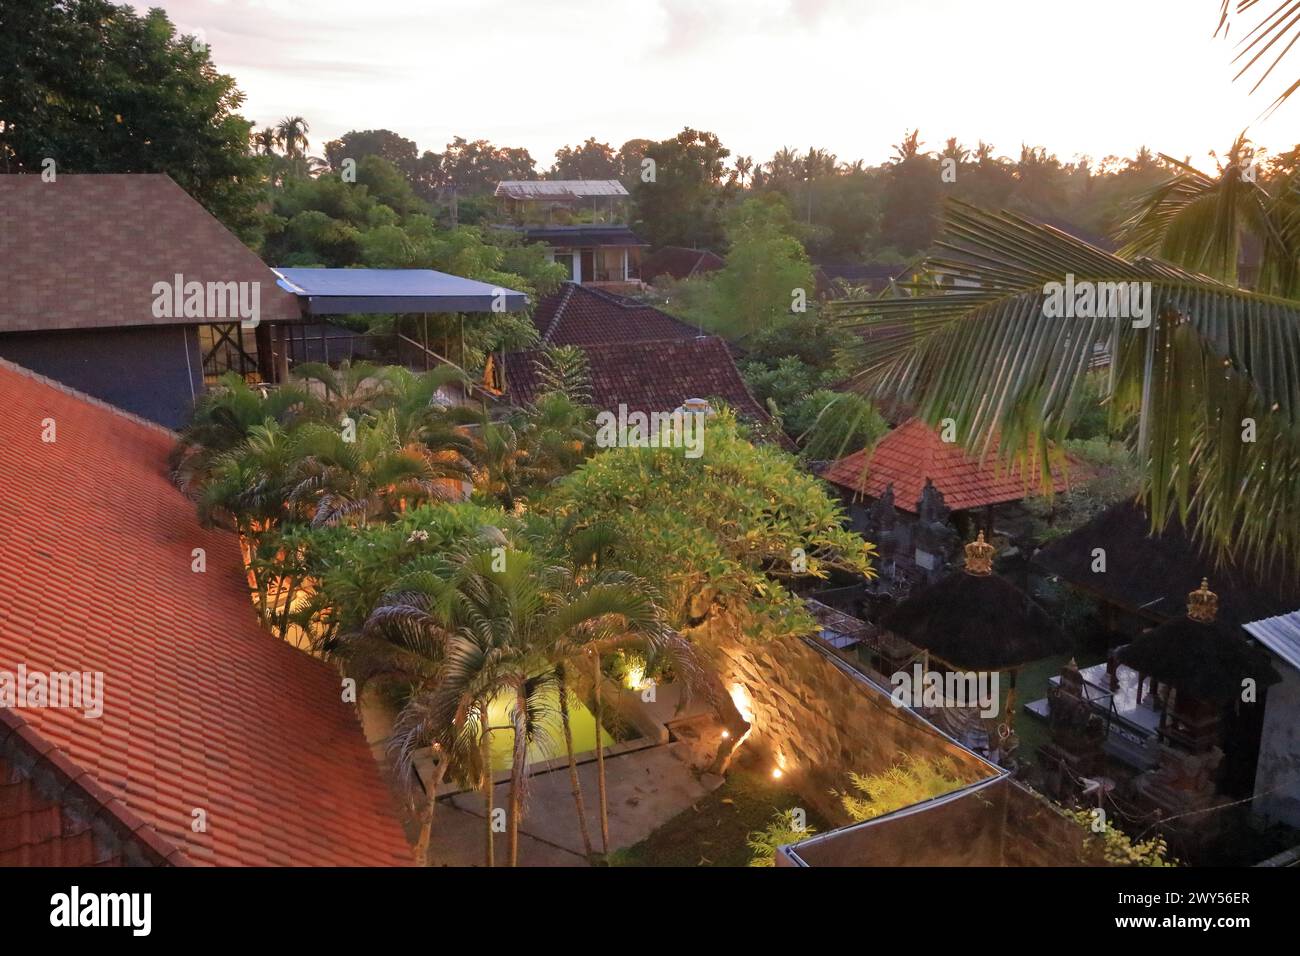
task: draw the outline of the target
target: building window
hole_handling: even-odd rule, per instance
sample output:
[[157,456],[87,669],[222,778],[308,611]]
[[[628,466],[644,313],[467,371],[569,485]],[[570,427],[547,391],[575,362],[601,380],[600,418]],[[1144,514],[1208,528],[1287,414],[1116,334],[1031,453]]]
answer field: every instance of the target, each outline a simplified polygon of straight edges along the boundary
[[575,277],[574,266],[574,253],[567,251],[555,251],[552,255],[553,261],[563,266],[566,272],[566,277],[568,281],[573,281]]

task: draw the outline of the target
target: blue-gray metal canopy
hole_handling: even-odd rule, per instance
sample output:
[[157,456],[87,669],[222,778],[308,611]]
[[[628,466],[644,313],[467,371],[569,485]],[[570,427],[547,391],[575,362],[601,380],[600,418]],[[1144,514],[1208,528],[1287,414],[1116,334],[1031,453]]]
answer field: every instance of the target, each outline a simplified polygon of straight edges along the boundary
[[517,311],[528,307],[528,297],[523,293],[482,282],[431,270],[405,269],[275,268],[279,286],[300,298],[308,315],[335,315],[353,313],[436,313]]

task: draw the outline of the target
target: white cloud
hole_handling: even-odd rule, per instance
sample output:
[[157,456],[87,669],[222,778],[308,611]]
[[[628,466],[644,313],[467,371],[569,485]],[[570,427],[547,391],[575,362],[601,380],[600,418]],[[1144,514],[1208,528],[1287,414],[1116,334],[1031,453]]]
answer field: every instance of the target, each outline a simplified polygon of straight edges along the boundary
[[715,131],[732,151],[764,159],[782,145],[825,147],[843,159],[884,160],[905,129],[916,126],[931,146],[954,134],[969,144],[983,138],[1013,156],[1022,142],[1044,145],[1063,156],[1130,154],[1140,145],[1201,159],[1211,148],[1224,148],[1245,125],[1262,143],[1286,149],[1298,104],[1259,121],[1269,97],[1248,97],[1245,82],[1231,83],[1231,44],[1211,39],[1218,11],[1179,0],[1092,0],[1086,18],[1067,0],[1007,0],[997,5],[950,0],[911,0],[903,4],[869,4],[847,0],[552,0],[147,0],[162,7],[183,27],[203,29],[219,68],[234,75],[247,96],[244,113],[261,124],[294,113],[308,118],[316,143],[352,128],[389,127],[435,150],[457,134],[527,147],[545,165],[557,147],[593,136],[617,145],[634,136],[667,137],[687,125]]

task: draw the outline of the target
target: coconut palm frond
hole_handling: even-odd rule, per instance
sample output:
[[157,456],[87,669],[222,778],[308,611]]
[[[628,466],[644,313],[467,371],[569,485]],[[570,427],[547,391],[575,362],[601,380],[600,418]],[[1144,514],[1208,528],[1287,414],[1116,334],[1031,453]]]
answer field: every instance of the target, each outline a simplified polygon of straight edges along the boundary
[[1258,249],[1259,269],[1253,284],[1257,290],[1294,298],[1300,294],[1299,245],[1289,233],[1287,220],[1295,205],[1286,203],[1287,189],[1271,194],[1255,161],[1255,150],[1243,133],[1233,143],[1216,177],[1161,153],[1161,160],[1174,171],[1173,176],[1137,200],[1130,215],[1117,232],[1123,245],[1117,254],[1122,257],[1153,256],[1236,286],[1245,243],[1253,242]]
[[[1272,60],[1258,77],[1250,92],[1254,94],[1300,39],[1300,0],[1281,0],[1272,10],[1262,15],[1256,25],[1242,37],[1238,44],[1240,49],[1232,62],[1244,62],[1233,80],[1239,79],[1268,56]],[[1220,18],[1215,34],[1228,36],[1231,19],[1234,13],[1242,14],[1257,6],[1260,0],[1222,0]],[[1291,83],[1270,105],[1268,112],[1275,110],[1300,88],[1300,78]]]
[[[1138,413],[1137,451],[1145,470],[1144,491],[1158,527],[1175,512],[1187,518],[1195,500],[1197,528],[1224,559],[1232,555],[1276,571],[1275,557],[1300,565],[1300,302],[1246,291],[1148,258],[1130,261],[1023,218],[953,203],[938,252],[928,265],[952,281],[952,292],[837,304],[838,311],[860,331],[858,386],[916,402],[920,416],[933,423],[951,417],[965,446],[983,455],[998,438],[1001,453],[1034,463],[1047,485],[1051,460],[1077,412],[1077,393],[1097,351],[1110,353],[1108,395],[1116,414]],[[1136,282],[1150,323],[1108,310],[1106,316],[1050,317],[1049,299],[1068,284],[1116,293]]]

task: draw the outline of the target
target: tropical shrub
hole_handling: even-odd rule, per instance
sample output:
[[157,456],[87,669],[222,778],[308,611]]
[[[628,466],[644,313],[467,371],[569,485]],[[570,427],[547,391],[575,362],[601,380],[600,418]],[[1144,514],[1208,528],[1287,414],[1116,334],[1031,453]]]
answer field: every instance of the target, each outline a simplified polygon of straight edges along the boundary
[[707,420],[701,458],[686,458],[682,449],[614,448],[599,453],[557,484],[554,491],[536,504],[539,511],[576,529],[603,527],[610,533],[604,561],[650,580],[662,594],[670,624],[679,628],[702,623],[715,611],[729,611],[749,636],[759,638],[813,629],[813,621],[791,589],[796,582],[826,577],[835,568],[870,577],[875,547],[842,528],[843,513],[817,480],[801,469],[796,458],[771,445],[752,445],[731,411],[723,408]]
[[816,829],[797,818],[795,809],[777,812],[767,827],[760,831],[755,831],[750,834],[747,842],[754,854],[748,866],[755,867],[773,867],[775,863],[775,853],[779,847],[792,844],[808,838],[816,833]]

